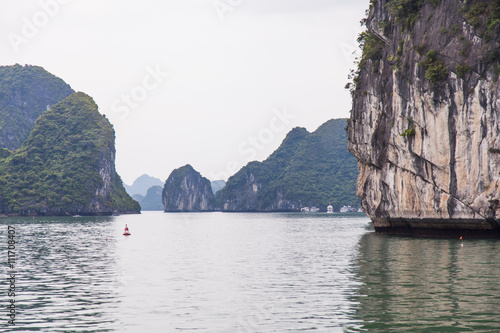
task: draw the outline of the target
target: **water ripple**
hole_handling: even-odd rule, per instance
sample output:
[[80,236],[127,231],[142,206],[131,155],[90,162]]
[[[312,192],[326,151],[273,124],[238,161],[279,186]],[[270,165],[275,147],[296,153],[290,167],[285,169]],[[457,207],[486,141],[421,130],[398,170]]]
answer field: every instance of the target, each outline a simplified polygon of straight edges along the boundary
[[[8,224],[15,225],[18,236],[17,288],[19,292],[16,298],[18,325],[13,329],[0,320],[0,327],[6,330],[56,332],[229,332],[342,332],[341,327],[357,328],[363,324],[356,307],[364,301],[351,299],[363,290],[364,283],[370,283],[353,266],[357,260],[371,261],[359,256],[359,241],[366,232],[367,218],[361,217],[295,214],[178,214],[147,213],[138,215],[104,218],[68,218],[0,219],[0,234],[5,236]],[[125,223],[130,227],[132,237],[121,236]],[[0,302],[7,305],[7,299],[2,297]],[[407,289],[413,280],[404,282]]]

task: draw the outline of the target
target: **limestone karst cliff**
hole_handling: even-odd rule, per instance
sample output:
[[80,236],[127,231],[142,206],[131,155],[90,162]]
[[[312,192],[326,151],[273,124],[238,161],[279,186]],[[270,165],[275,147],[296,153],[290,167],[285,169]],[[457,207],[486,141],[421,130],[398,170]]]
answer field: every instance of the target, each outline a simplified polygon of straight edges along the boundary
[[11,151],[4,148],[0,149],[0,215],[109,215],[116,213],[138,213],[141,207],[127,194],[115,169],[115,136],[114,129],[105,116],[99,114],[97,106],[91,97],[80,92],[71,95],[54,105],[37,119],[33,129],[19,149]]
[[205,178],[190,165],[186,165],[173,171],[166,181],[163,190],[162,199],[165,212],[191,212],[214,211],[216,207],[214,194],[213,194],[210,182],[207,178]]
[[330,203],[337,212],[344,204],[359,207],[359,200],[355,195],[357,172],[356,160],[347,150],[345,126],[347,119],[331,119],[311,133],[304,128],[298,127],[291,130],[278,148],[265,160],[261,162],[256,161],[250,162],[229,179],[225,187],[217,193],[217,198],[223,211],[257,211],[261,212],[282,211],[297,211],[304,207],[319,207],[324,213]]
[[473,233],[495,237],[499,235],[500,165],[500,90],[499,84],[500,62],[500,5],[498,1],[418,0],[376,0],[371,3],[366,23],[367,31],[359,37],[364,52],[351,87],[353,103],[348,131],[349,149],[358,160],[359,174],[357,189],[363,208],[373,221],[377,231],[411,234],[455,235]]

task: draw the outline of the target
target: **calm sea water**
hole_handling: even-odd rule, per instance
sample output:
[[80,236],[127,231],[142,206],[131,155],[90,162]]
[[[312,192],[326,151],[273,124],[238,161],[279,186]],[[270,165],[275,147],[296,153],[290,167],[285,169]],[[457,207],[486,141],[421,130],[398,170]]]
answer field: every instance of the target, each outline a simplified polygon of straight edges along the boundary
[[[290,214],[166,214],[159,212],[146,212],[141,215],[86,218],[0,218],[0,263],[2,279],[0,285],[0,331],[87,332],[407,332],[500,332],[500,242],[492,240],[452,240],[393,237],[374,234],[367,218],[362,215]],[[9,297],[7,237],[9,224],[16,232],[15,297]],[[8,326],[10,299],[15,299],[15,326]],[[129,238],[122,235],[126,223],[132,234]]]

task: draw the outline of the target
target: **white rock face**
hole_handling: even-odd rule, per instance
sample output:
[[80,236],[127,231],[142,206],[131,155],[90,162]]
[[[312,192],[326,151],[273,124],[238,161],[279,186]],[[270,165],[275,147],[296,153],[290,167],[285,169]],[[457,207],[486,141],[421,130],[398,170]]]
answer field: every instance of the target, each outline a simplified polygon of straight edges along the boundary
[[165,184],[162,194],[162,201],[166,212],[188,212],[211,211],[215,211],[215,198],[211,188],[210,182],[207,178],[202,177],[200,173],[193,169],[191,165],[187,165],[173,171],[170,175]]
[[[349,129],[349,149],[357,158],[360,171],[357,190],[364,210],[373,219],[376,230],[412,233],[417,229],[474,230],[479,229],[490,230],[498,228],[500,188],[500,91],[498,75],[494,69],[496,60],[491,61],[490,53],[498,46],[499,35],[487,42],[475,34],[480,32],[468,25],[464,18],[457,15],[460,3],[450,0],[444,0],[435,8],[429,3],[423,7],[411,33],[394,24],[390,30],[391,42],[382,41],[383,53],[380,60],[368,60],[357,76],[359,81],[353,95],[353,105]],[[434,82],[425,77],[426,67],[418,62],[426,62],[426,52],[437,50],[439,60],[448,71],[448,78]],[[376,1],[367,20],[367,27],[380,26],[379,22],[395,21],[385,9],[386,1]],[[467,65],[471,70],[461,77],[457,76],[457,65]],[[443,33],[444,29],[455,27],[464,27],[454,35]],[[467,43],[469,52],[465,57],[463,47]],[[420,54],[416,51],[422,44],[424,51]]]

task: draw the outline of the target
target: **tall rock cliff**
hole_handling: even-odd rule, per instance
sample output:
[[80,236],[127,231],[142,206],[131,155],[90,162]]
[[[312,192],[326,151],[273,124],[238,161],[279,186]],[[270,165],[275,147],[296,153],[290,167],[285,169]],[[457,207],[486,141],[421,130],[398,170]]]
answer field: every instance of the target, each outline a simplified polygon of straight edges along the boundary
[[500,2],[491,0],[462,2],[458,0],[376,0],[371,3],[366,23],[367,31],[359,36],[363,51],[352,89],[353,101],[349,129],[349,149],[358,160],[359,172],[357,191],[365,211],[372,219],[376,230],[394,233],[448,235],[478,232],[487,235],[499,235],[500,168],[500,91],[499,87],[500,59]]
[[359,200],[355,195],[357,174],[356,159],[347,151],[346,142],[347,136],[345,130],[346,119],[332,119],[323,124],[315,131],[311,133],[304,128],[295,128],[289,132],[279,148],[263,162],[252,162],[248,164],[231,177],[224,188],[217,193],[217,199],[222,202],[222,209],[226,211],[297,211],[303,207],[317,206],[325,212],[330,202],[337,212],[343,205],[359,206]]
[[46,111],[38,118],[32,131],[19,149],[12,151],[0,148],[0,215],[108,215],[115,213],[138,213],[140,209],[138,203],[132,200],[123,187],[122,182],[115,170],[115,139],[113,127],[106,118],[98,112],[98,108],[91,97],[83,93],[74,93]]
[[173,171],[168,178],[164,186],[162,196],[163,205],[166,212],[189,212],[214,211],[216,207],[214,194],[213,194],[210,182],[207,178],[202,177],[200,173],[193,169],[192,165],[186,165]]
[[35,124],[35,120],[45,111],[53,105],[70,95],[74,92],[68,84],[46,71],[41,67],[28,65],[22,66],[17,64],[12,66],[0,66],[0,148],[6,148],[11,150],[19,148],[28,137]]

